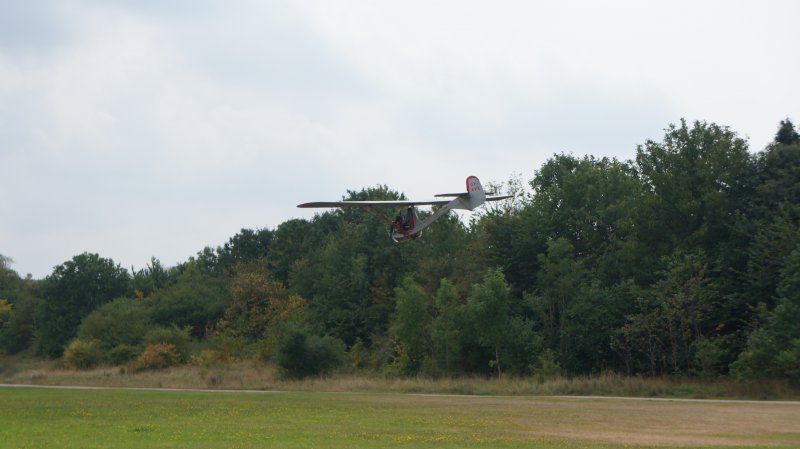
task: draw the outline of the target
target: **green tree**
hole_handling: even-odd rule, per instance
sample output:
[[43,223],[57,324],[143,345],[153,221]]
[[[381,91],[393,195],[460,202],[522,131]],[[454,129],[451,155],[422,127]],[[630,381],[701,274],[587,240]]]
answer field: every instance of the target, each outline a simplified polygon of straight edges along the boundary
[[564,352],[558,359],[568,373],[595,374],[603,371],[621,369],[621,363],[612,347],[612,340],[617,330],[625,324],[627,315],[634,312],[635,299],[643,294],[642,289],[630,280],[610,287],[604,287],[595,279],[592,283],[580,289],[580,293],[572,300],[564,315],[559,334],[559,347]]
[[703,252],[691,254],[675,254],[667,260],[668,269],[662,274],[662,279],[651,286],[648,293],[637,301],[637,312],[630,315],[614,339],[613,346],[625,359],[629,371],[648,371],[652,375],[663,373],[675,374],[693,372],[694,353],[698,340],[704,339],[704,325],[717,294],[707,275],[708,265]]
[[101,258],[98,254],[83,253],[64,263],[55,267],[53,273],[46,278],[43,285],[43,299],[37,310],[38,334],[38,354],[53,357],[60,356],[67,342],[74,338],[81,320],[94,309],[116,297],[122,296],[126,292],[130,278],[127,271],[109,259]]
[[745,303],[735,312],[739,319],[751,316],[746,309],[756,307],[758,303],[765,303],[769,309],[774,307],[776,294],[781,272],[791,252],[800,242],[800,207],[794,206],[784,203],[774,213],[774,217],[768,222],[762,222],[754,232],[751,243],[746,249],[747,260],[743,289],[746,296],[741,300]]
[[675,247],[691,250],[697,247],[711,249],[718,242],[727,238],[730,213],[737,193],[742,190],[747,179],[750,161],[747,143],[728,128],[697,121],[690,128],[683,119],[680,126],[670,125],[662,142],[648,141],[637,149],[636,161],[652,200],[647,212],[666,225],[659,232]]
[[21,281],[19,276],[10,266],[14,261],[10,258],[0,254],[0,298],[4,298],[6,299],[15,293],[18,288]]
[[205,335],[208,330],[212,329],[223,315],[224,310],[228,302],[228,295],[225,278],[210,273],[194,264],[190,264],[185,267],[183,272],[178,275],[174,284],[146,298],[143,302],[154,324],[164,327],[175,325],[182,328],[186,326],[191,326],[193,336],[199,338]]
[[639,199],[643,187],[632,166],[614,159],[586,157],[580,159],[562,154],[548,161],[538,172],[531,184],[535,193],[531,204],[549,219],[550,237],[554,239],[563,238],[568,240],[574,248],[575,254],[582,258],[595,258],[612,251],[635,236],[634,222],[635,202]]
[[415,270],[418,259],[414,257],[415,245],[398,245],[388,240],[384,223],[367,215],[358,221],[348,222],[335,234],[329,235],[300,270],[295,271],[291,285],[297,285],[301,280],[312,285],[308,290],[310,308],[317,321],[324,324],[329,333],[351,345],[359,339],[369,345],[373,336],[385,335],[392,310],[390,299],[392,291],[404,274]]
[[415,282],[411,276],[406,276],[400,286],[395,288],[396,310],[390,326],[391,335],[403,346],[407,360],[403,363],[407,365],[402,367],[407,373],[413,374],[419,371],[425,359],[431,352],[431,346],[430,325],[432,318],[428,310],[428,297],[419,284]]
[[796,246],[781,274],[777,304],[774,309],[766,313],[763,326],[752,332],[747,341],[746,347],[731,368],[741,378],[747,379],[768,378],[782,378],[800,383],[800,246]]
[[11,268],[12,260],[0,254],[0,296],[10,307],[10,313],[6,314],[4,324],[0,324],[0,350],[10,353],[18,353],[31,345],[34,339],[35,325],[35,314],[40,298],[39,287],[41,282],[33,280],[30,276],[22,278]]
[[788,145],[800,144],[800,134],[796,131],[794,126],[790,119],[786,118],[780,122],[779,130],[777,132],[775,138],[775,143],[779,144]]
[[449,280],[442,278],[435,295],[434,300],[436,315],[431,324],[431,336],[433,347],[440,364],[446,372],[454,372],[458,356],[461,350],[460,343],[460,335],[464,325],[464,306],[454,285]]
[[481,284],[475,284],[467,300],[467,310],[476,332],[479,343],[492,349],[494,353],[494,359],[489,364],[497,369],[498,376],[502,375],[502,371],[500,354],[507,346],[509,342],[508,328],[511,317],[511,304],[512,298],[510,290],[501,271],[498,269],[488,270]]
[[130,284],[131,295],[140,299],[150,295],[171,285],[175,282],[176,274],[175,270],[168,269],[154,256],[144,269],[132,270],[132,276]]
[[419,266],[413,270],[415,275],[419,280],[427,291],[434,291],[438,288],[441,279],[459,279],[463,278],[472,279],[464,262],[475,255],[469,252],[470,248],[467,246],[468,230],[456,214],[446,214],[424,232],[422,236],[415,241],[413,246],[403,249],[403,255],[418,262]]
[[756,157],[754,163],[756,169],[754,174],[755,196],[750,200],[752,204],[746,204],[746,211],[758,218],[768,218],[774,214],[779,206],[785,203],[796,206],[800,203],[800,142],[789,145],[779,144],[769,146],[765,151],[759,153]]
[[521,204],[519,211],[509,215],[494,216],[485,226],[488,233],[489,261],[502,267],[517,294],[534,291],[541,262],[535,255],[546,253],[548,240],[566,239],[572,245],[575,257],[605,285],[613,285],[626,278],[641,277],[642,283],[649,280],[648,275],[658,260],[657,252],[667,252],[663,243],[652,233],[664,225],[649,218],[641,207],[644,185],[631,163],[606,158],[598,159],[591,157],[577,158],[571,155],[557,154],[537,170],[531,184],[533,195]]
[[276,228],[267,260],[267,265],[274,278],[284,283],[292,292],[308,298],[312,297],[314,292],[314,280],[317,274],[314,270],[318,268],[311,263],[319,253],[327,237],[338,231],[342,224],[340,218],[332,212],[325,212],[317,215],[310,221],[298,219],[289,220],[281,224]]
[[541,269],[538,274],[536,292],[532,299],[534,309],[538,318],[544,345],[555,351],[562,367],[568,352],[569,341],[561,338],[562,332],[567,322],[568,312],[585,293],[587,273],[579,261],[574,260],[574,247],[566,238],[560,238],[547,243],[547,252],[538,256]]
[[316,262],[319,275],[314,280],[314,295],[311,304],[311,312],[317,322],[324,324],[324,328],[334,336],[341,339],[351,346],[358,339],[369,341],[377,323],[369,319],[369,310],[374,304],[371,300],[371,292],[367,256],[360,251],[355,240],[355,230],[345,231],[338,238],[329,240],[317,257]]
[[241,229],[241,231],[229,239],[218,251],[220,261],[229,271],[237,264],[250,262],[266,258],[270,251],[270,247],[274,236],[274,232],[268,229],[260,229],[256,230],[246,229]]
[[34,341],[35,335],[36,312],[40,298],[26,293],[16,298],[14,303],[9,303],[12,307],[11,313],[4,325],[0,326],[0,349],[12,354],[17,353],[31,346]]

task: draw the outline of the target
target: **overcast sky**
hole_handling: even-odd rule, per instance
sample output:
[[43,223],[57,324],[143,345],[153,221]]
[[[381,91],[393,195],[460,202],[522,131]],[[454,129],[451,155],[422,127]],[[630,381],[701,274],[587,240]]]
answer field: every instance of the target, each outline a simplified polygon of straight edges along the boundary
[[290,218],[310,218],[314,212],[295,208],[301,202],[339,199],[347,191],[384,183],[416,200],[463,188],[465,176],[476,174],[484,181],[503,181],[518,173],[527,181],[555,151],[630,159],[646,139],[661,140],[665,127],[683,118],[725,124],[749,140],[751,151],[760,151],[772,138],[781,119],[800,121],[800,2],[790,1],[482,1],[170,1],[28,1],[0,0],[0,254],[13,259],[12,269],[41,279],[78,253],[93,251],[126,267],[143,268],[153,255],[169,266],[186,260],[204,247],[221,245],[242,228],[273,228]]

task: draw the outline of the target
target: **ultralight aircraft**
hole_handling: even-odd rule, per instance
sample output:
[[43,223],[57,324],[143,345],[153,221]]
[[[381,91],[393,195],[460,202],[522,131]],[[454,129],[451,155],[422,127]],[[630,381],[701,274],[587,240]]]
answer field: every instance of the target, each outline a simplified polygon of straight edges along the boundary
[[[366,208],[389,225],[388,235],[396,242],[417,238],[426,228],[452,209],[473,210],[487,201],[495,201],[510,198],[511,195],[496,196],[492,193],[486,193],[477,177],[469,176],[466,180],[466,192],[437,194],[433,197],[453,199],[422,201],[391,200],[385,201],[357,201],[311,202],[298,205],[299,208]],[[419,221],[416,206],[440,205],[441,207],[423,220]],[[381,209],[386,207],[399,207],[406,208],[405,212],[401,210],[394,219],[383,214]]]

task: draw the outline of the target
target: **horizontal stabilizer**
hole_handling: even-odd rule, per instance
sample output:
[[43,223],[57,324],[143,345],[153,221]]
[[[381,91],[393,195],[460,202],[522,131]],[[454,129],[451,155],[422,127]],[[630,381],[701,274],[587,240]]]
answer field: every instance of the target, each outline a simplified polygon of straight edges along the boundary
[[370,207],[399,207],[412,206],[435,205],[441,205],[449,203],[450,200],[415,201],[413,201],[389,200],[387,201],[348,201],[326,202],[311,202],[298,205],[299,208],[347,208]]

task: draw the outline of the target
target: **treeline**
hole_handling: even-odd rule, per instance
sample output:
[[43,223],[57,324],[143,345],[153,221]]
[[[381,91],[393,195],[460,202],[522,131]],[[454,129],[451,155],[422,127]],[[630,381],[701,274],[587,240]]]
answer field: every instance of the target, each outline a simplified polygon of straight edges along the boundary
[[[10,259],[0,258],[0,348],[7,353],[28,352],[47,357],[60,357],[75,367],[126,363],[143,369],[193,361],[203,363],[241,358],[276,361],[288,375],[302,376],[338,369],[369,370],[396,375],[510,374],[547,376],[616,372],[632,375],[734,376],[742,379],[773,378],[800,381],[800,137],[790,120],[781,121],[773,144],[753,154],[745,141],[729,128],[703,122],[670,126],[661,141],[647,141],[637,148],[635,161],[556,154],[534,173],[528,185],[516,177],[495,187],[515,195],[511,201],[490,205],[467,224],[447,215],[416,241],[397,245],[386,237],[386,226],[368,214],[352,210],[326,211],[309,220],[289,220],[272,229],[242,230],[221,247],[205,249],[184,263],[167,269],[155,258],[145,268],[130,271],[101,256],[83,253],[58,266],[44,280],[22,279],[10,267]],[[383,185],[345,193],[345,199],[400,199],[403,195]]]

